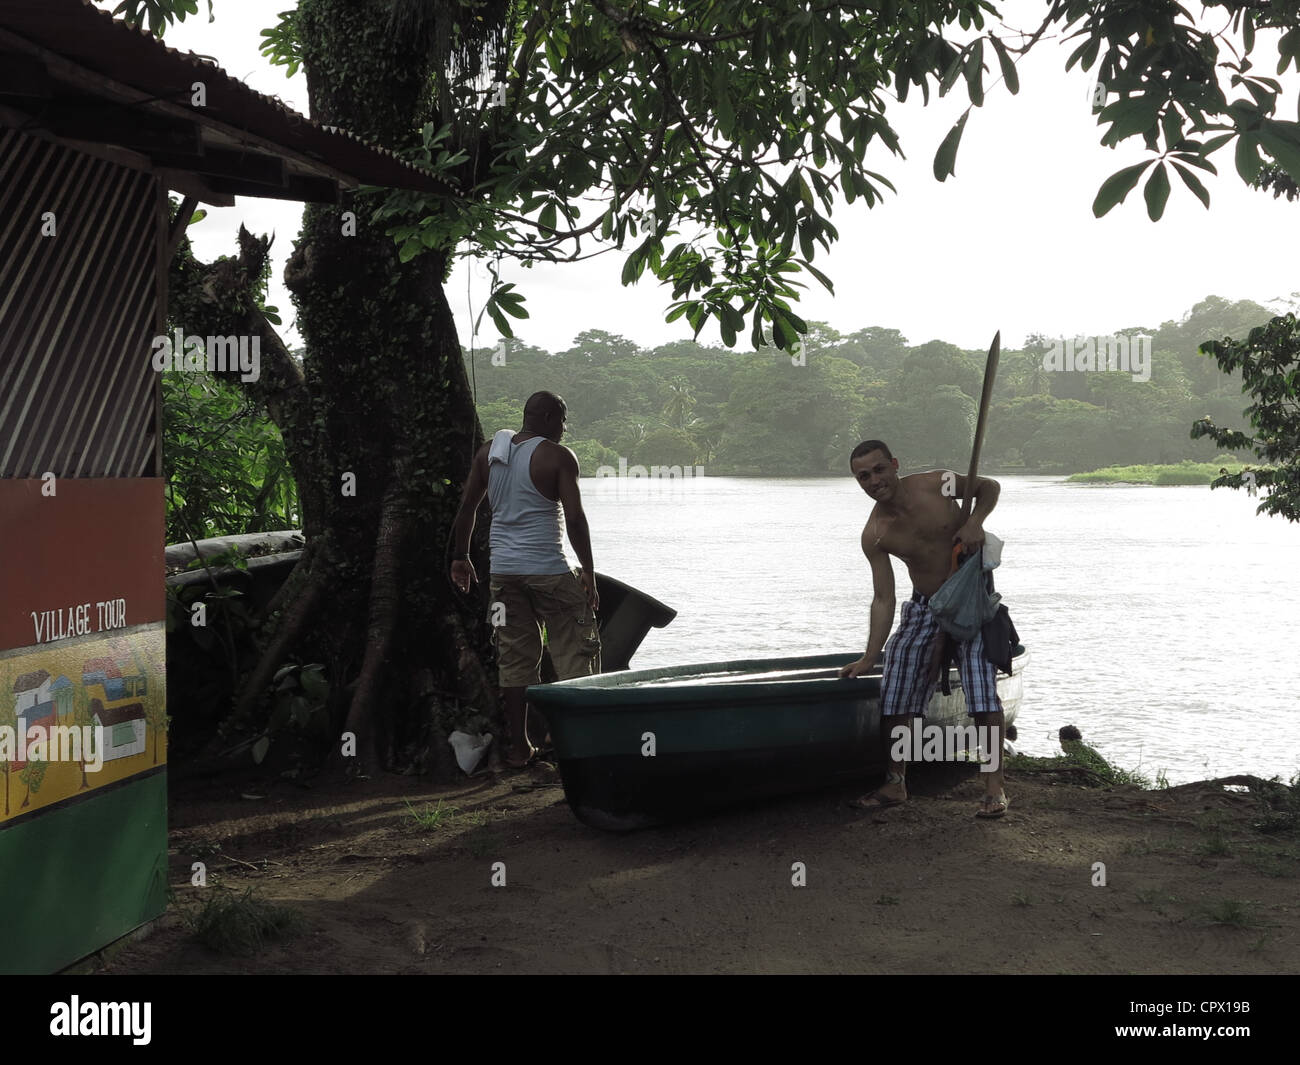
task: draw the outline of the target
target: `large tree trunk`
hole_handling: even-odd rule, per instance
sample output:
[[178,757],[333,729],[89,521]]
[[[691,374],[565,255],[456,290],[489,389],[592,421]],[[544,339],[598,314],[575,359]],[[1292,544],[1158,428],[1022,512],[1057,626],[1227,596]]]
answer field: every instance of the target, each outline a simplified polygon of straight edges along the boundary
[[[269,243],[240,231],[240,256],[205,267],[190,258],[186,244],[173,268],[172,313],[193,333],[229,333],[238,328],[262,338],[262,374],[246,386],[280,428],[301,498],[307,549],[259,632],[262,659],[246,675],[228,723],[240,731],[261,729],[272,675],[286,661],[327,663],[337,763],[343,756],[343,735],[354,735],[356,757],[340,763],[361,774],[385,767],[450,775],[456,771],[445,737],[450,725],[479,712],[500,736],[500,694],[485,664],[490,643],[485,587],[461,598],[447,579],[449,530],[473,453],[483,441],[444,284],[452,249],[435,250],[402,265],[394,241],[369,220],[379,197],[348,192],[338,206],[309,205],[286,275],[306,349],[301,369],[255,305],[252,295],[264,268]],[[390,32],[387,3],[379,0],[302,0],[297,10],[313,118],[393,149],[414,142],[428,104],[429,58]],[[473,550],[479,572],[486,576],[486,514],[481,514]],[[345,225],[345,212],[355,212],[355,226]]]
[[[496,691],[482,664],[487,645],[484,594],[461,603],[447,579],[446,540],[469,461],[482,440],[453,318],[442,288],[449,252],[431,252],[402,265],[394,241],[369,221],[377,199],[348,193],[340,206],[309,205],[286,275],[306,348],[303,398],[310,409],[309,441],[292,448],[308,540],[329,545],[311,554],[307,606],[281,628],[282,651],[305,648],[330,667],[336,717],[356,739],[356,770],[368,773],[384,765],[446,770],[446,725],[472,708],[497,718]],[[313,118],[389,147],[409,145],[418,129],[428,86],[429,60],[394,41],[387,23],[388,4],[350,0],[303,0],[298,10]],[[345,211],[356,212],[355,236],[344,224]]]

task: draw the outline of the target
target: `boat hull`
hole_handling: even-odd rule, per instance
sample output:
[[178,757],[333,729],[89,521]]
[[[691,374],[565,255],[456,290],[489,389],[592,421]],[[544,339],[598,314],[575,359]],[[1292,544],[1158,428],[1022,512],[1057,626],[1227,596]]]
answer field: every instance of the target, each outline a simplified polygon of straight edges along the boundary
[[[850,654],[735,661],[606,674],[529,688],[528,697],[548,721],[567,800],[578,819],[601,830],[624,831],[687,818],[736,804],[780,795],[831,787],[881,770],[889,760],[879,711],[880,673],[852,680],[839,680],[837,670],[854,657]],[[952,695],[936,694],[926,714],[926,725],[969,723],[958,675],[951,671]],[[999,676],[998,689],[1008,723],[1014,720],[1023,692],[1022,672],[1029,656],[1022,649],[1013,662],[1013,674]]]

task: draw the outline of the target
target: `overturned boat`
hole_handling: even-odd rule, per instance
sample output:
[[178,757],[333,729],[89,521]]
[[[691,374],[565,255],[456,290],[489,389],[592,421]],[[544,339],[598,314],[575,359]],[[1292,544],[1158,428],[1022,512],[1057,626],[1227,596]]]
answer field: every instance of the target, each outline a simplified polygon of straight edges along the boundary
[[[869,676],[840,680],[839,669],[858,656],[855,652],[831,655],[729,661],[602,674],[528,688],[528,698],[548,721],[568,803],[580,821],[602,830],[625,831],[689,817],[752,800],[830,787],[882,770],[889,758],[880,723],[880,662]],[[951,695],[935,694],[925,716],[926,725],[964,725],[969,722],[959,676],[950,671]],[[1014,720],[1023,694],[1022,674],[1029,654],[1017,646],[1011,673],[998,675],[998,690],[1008,725]]]

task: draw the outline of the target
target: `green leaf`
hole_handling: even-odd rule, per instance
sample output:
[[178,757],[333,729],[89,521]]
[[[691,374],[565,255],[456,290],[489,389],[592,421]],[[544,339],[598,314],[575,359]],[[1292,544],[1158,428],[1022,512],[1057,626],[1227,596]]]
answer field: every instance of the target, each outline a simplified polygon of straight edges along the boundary
[[990,39],[998,58],[1004,80],[1011,94],[1017,94],[1019,89],[1019,82],[1015,64],[1011,59],[1003,43],[999,38],[990,35]]
[[964,67],[970,98],[974,106],[982,106],[984,99],[984,92],[982,84],[983,70],[982,62],[983,38],[977,38],[973,43],[971,53]]
[[729,348],[734,347],[737,339],[737,332],[728,320],[724,319],[719,319],[719,329],[721,337],[725,345]]
[[1126,168],[1110,176],[1101,186],[1092,206],[1094,216],[1100,218],[1110,211],[1116,204],[1122,202],[1137,183],[1141,174],[1153,161],[1149,160]]
[[805,207],[810,211],[815,211],[815,205],[812,191],[808,183],[805,179],[801,171],[798,171],[798,177],[800,198]]
[[1171,105],[1160,120],[1167,147],[1171,149],[1183,140],[1182,134],[1183,124],[1182,119],[1175,107]]
[[557,215],[555,202],[551,201],[546,204],[542,209],[539,216],[539,225],[543,230],[552,231],[556,229]]
[[1102,143],[1109,146],[1117,144],[1121,140],[1136,133],[1150,129],[1156,120],[1161,101],[1154,93],[1124,98],[1108,105],[1099,113],[1098,123],[1111,122],[1112,126],[1102,138]]
[[1255,135],[1251,133],[1243,133],[1239,136],[1235,152],[1235,162],[1239,174],[1246,183],[1250,184],[1254,182],[1262,166],[1262,160],[1258,151],[1258,142]]
[[944,139],[936,153],[933,164],[933,171],[936,179],[942,182],[955,173],[955,157],[965,125],[970,113],[969,107],[954,125]]
[[1189,189],[1200,199],[1204,206],[1208,209],[1210,204],[1210,197],[1208,191],[1200,180],[1189,170],[1183,165],[1176,161],[1171,161],[1173,166]]
[[1170,183],[1165,165],[1162,161],[1153,170],[1144,187],[1144,195],[1150,219],[1154,222],[1161,218],[1170,192]]
[[514,338],[513,330],[507,319],[501,312],[495,303],[489,303],[486,309],[493,323],[496,327],[499,333],[505,338]]
[[271,744],[270,737],[264,736],[255,742],[252,748],[252,757],[255,764],[261,764],[265,757]]
[[1261,145],[1287,172],[1293,180],[1300,181],[1300,145],[1280,135],[1277,129],[1279,124],[1269,123],[1259,131],[1258,136]]
[[940,83],[940,97],[946,95],[962,72],[963,66],[963,57],[966,51],[962,51],[953,58]]
[[834,289],[832,281],[823,273],[808,262],[804,261],[801,266],[810,273],[833,295]]
[[644,258],[640,248],[630,254],[624,265],[621,276],[621,283],[626,286],[638,280],[644,269]]

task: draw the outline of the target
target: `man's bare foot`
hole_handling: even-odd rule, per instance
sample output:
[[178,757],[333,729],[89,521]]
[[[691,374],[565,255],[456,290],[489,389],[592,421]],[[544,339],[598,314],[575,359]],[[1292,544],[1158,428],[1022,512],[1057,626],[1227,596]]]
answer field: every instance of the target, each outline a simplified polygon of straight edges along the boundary
[[852,808],[865,810],[882,809],[903,804],[908,798],[903,775],[891,772],[887,774],[886,781],[881,787],[871,794],[852,800],[847,804]]
[[983,796],[975,816],[984,819],[992,819],[1001,818],[1009,808],[1010,803],[1004,792],[1000,791],[996,794],[988,793]]

